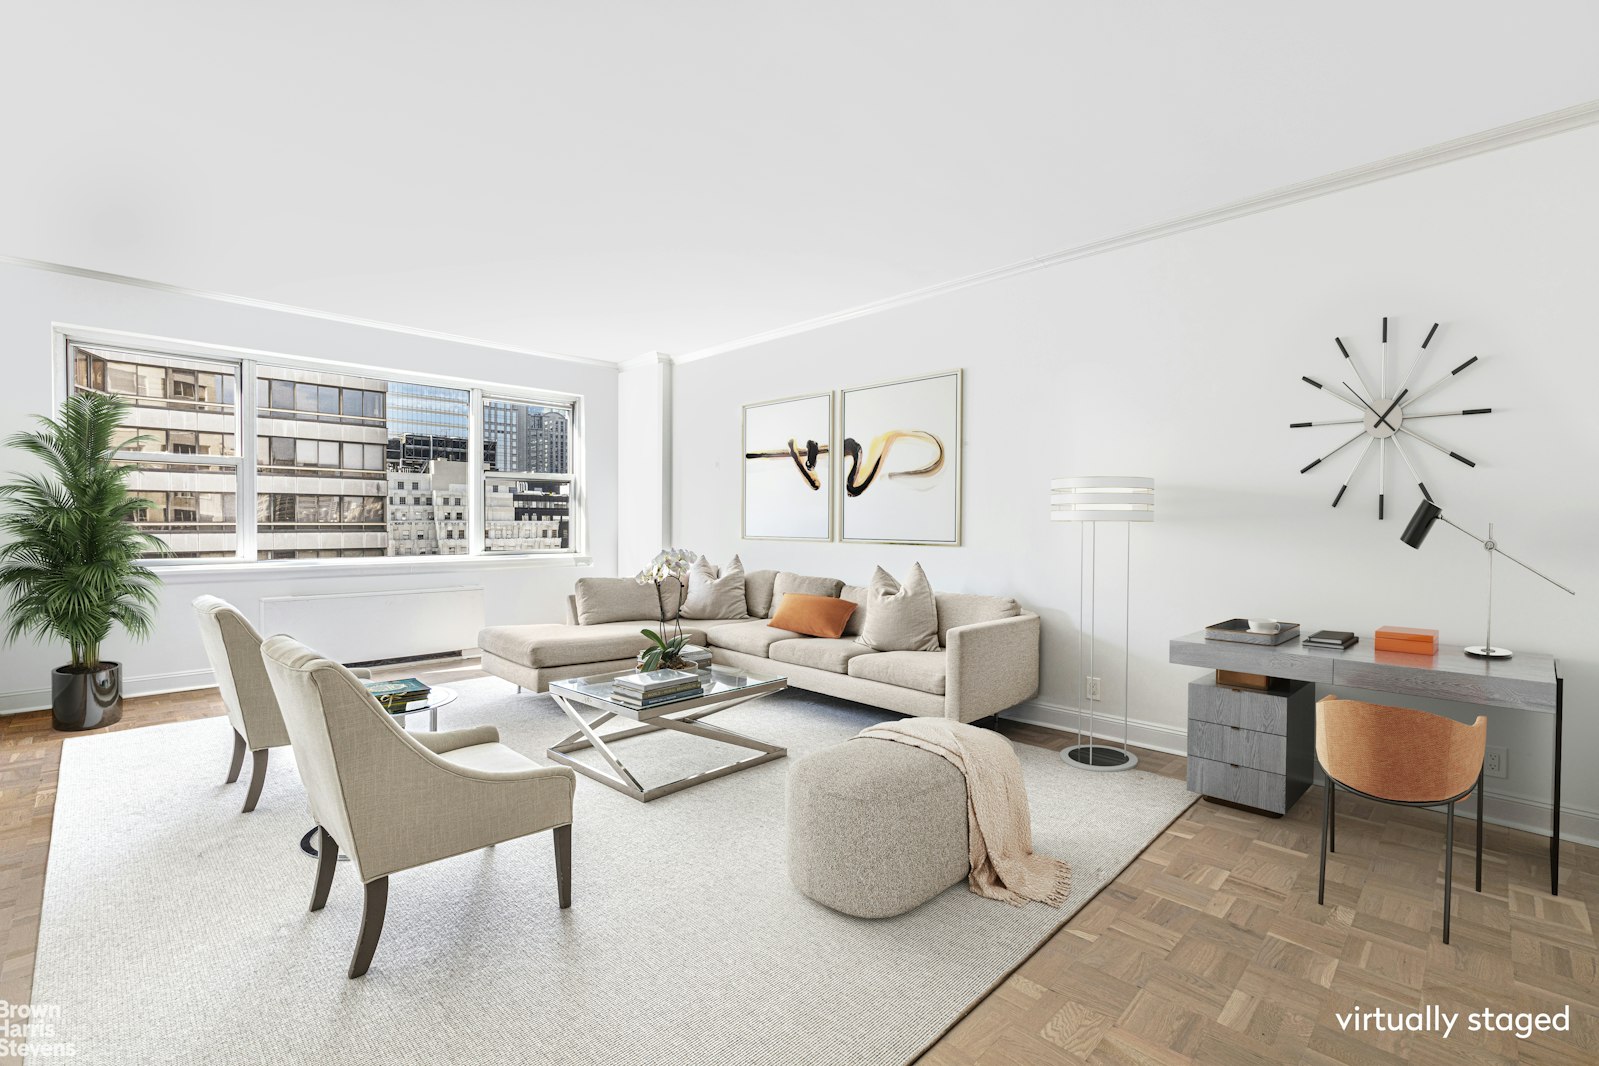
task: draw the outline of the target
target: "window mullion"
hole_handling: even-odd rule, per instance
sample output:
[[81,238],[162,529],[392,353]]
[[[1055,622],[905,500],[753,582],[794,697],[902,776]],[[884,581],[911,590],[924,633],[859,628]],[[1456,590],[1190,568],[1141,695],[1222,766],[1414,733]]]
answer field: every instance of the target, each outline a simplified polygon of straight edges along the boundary
[[255,561],[258,556],[256,492],[258,455],[256,444],[256,423],[257,409],[255,361],[246,359],[239,363],[235,394],[236,403],[238,468],[236,496],[237,551],[241,561]]
[[469,410],[469,437],[467,453],[467,468],[469,472],[467,487],[467,512],[468,554],[475,556],[485,552],[485,527],[486,523],[484,450],[485,434],[484,395],[481,389],[470,389]]

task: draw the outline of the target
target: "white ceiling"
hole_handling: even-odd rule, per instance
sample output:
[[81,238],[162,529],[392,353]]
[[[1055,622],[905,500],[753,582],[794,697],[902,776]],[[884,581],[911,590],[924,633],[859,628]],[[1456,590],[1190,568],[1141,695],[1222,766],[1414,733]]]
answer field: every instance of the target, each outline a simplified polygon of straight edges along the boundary
[[0,17],[0,252],[556,352],[621,360],[650,349],[683,354],[1596,98],[1599,6],[1590,2],[1101,2],[483,2],[53,2],[6,3]]

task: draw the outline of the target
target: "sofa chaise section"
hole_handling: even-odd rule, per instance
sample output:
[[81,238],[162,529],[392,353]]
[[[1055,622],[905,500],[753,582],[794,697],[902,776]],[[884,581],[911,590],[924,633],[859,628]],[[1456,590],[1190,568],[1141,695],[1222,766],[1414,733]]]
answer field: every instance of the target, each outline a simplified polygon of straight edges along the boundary
[[[681,620],[682,632],[693,643],[710,648],[714,664],[786,675],[791,686],[910,715],[944,717],[967,723],[999,713],[1035,696],[1039,681],[1040,618],[1007,598],[961,593],[937,593],[940,651],[875,651],[849,635],[834,639],[808,636],[770,626],[772,571],[753,571],[747,579],[749,619]],[[635,586],[631,580],[584,578],[568,602],[568,623],[490,627],[479,634],[483,670],[535,692],[545,691],[551,681],[629,669],[649,643],[640,630],[661,628],[659,618],[647,616],[656,606],[653,588]]]

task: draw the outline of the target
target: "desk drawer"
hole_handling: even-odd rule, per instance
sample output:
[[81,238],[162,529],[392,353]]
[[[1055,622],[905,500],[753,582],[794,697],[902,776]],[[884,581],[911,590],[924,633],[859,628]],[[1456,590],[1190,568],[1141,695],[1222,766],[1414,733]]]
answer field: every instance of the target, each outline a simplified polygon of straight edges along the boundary
[[1187,764],[1187,783],[1190,791],[1277,814],[1285,814],[1289,806],[1288,783],[1285,775],[1190,755]]
[[1289,701],[1305,685],[1301,682],[1285,692],[1257,691],[1216,685],[1213,675],[1195,680],[1189,686],[1189,719],[1284,736],[1287,731]]
[[1278,774],[1286,771],[1287,740],[1284,735],[1264,732],[1199,720],[1190,719],[1187,750],[1190,757],[1198,757]]

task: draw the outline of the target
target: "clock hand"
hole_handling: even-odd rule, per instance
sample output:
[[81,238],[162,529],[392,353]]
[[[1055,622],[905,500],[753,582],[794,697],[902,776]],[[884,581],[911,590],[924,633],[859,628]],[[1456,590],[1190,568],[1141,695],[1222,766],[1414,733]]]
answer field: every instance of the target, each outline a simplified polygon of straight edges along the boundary
[[1373,414],[1377,416],[1379,424],[1388,425],[1391,430],[1398,431],[1386,419],[1384,415],[1380,413],[1354,390],[1347,382],[1341,382],[1347,390],[1363,405]]
[[1397,429],[1387,422],[1386,416],[1394,410],[1400,403],[1408,392],[1408,389],[1404,389],[1398,394],[1390,405],[1379,417],[1379,422],[1389,425],[1397,434]]

